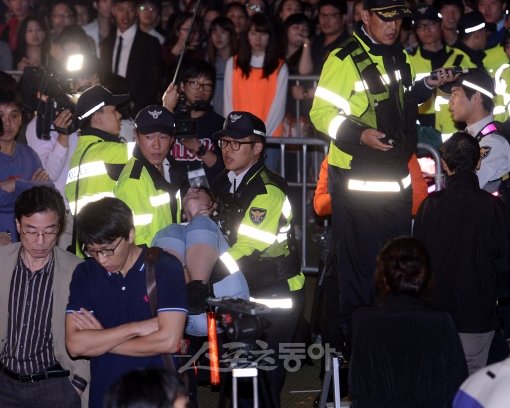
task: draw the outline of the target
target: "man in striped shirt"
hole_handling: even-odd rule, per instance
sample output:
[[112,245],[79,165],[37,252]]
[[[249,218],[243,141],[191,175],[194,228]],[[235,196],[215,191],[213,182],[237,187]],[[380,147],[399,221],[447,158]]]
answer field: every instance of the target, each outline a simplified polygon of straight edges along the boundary
[[58,191],[49,186],[37,186],[23,192],[17,199],[15,205],[16,225],[21,241],[0,248],[0,345],[0,407],[23,407],[78,408],[87,404],[86,398],[81,398],[89,380],[89,366],[86,360],[72,360],[66,351],[64,326],[65,318],[65,307],[68,297],[72,271],[82,260],[56,247],[59,233],[63,230],[65,215],[64,201]]

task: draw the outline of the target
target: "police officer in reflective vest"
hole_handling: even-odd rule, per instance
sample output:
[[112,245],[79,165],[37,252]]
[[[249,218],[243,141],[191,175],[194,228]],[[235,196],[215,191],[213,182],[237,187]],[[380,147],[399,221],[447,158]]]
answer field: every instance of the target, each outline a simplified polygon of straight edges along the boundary
[[156,105],[149,105],[138,112],[135,121],[135,134],[136,146],[133,152],[133,156],[125,166],[114,189],[114,194],[128,205],[133,212],[135,231],[135,243],[150,245],[157,232],[170,224],[180,222],[181,198],[180,192],[181,188],[187,181],[185,169],[168,160],[167,156],[174,142],[175,126],[175,116],[164,107]]
[[301,271],[293,232],[292,211],[287,194],[287,183],[283,178],[267,169],[264,164],[265,126],[262,120],[250,113],[241,111],[233,111],[227,117],[222,130],[215,135],[222,153],[225,169],[216,179],[212,187],[213,191],[217,194],[220,217],[220,224],[232,247],[220,257],[220,261],[211,278],[214,282],[227,274],[242,272],[246,279],[254,301],[266,304],[274,309],[268,316],[270,327],[265,328],[263,341],[268,343],[268,349],[275,352],[270,356],[275,359],[275,369],[266,372],[272,403],[263,406],[280,407],[280,395],[285,375],[282,359],[278,356],[281,343],[291,343],[295,331],[300,308],[304,276]]
[[[329,135],[332,139],[328,159],[328,182],[332,200],[333,237],[337,259],[336,271],[330,284],[338,285],[339,299],[339,310],[326,310],[331,324],[337,324],[345,333],[353,308],[372,303],[374,297],[373,278],[377,253],[388,238],[411,234],[411,214],[412,202],[411,179],[406,165],[417,146],[417,101],[430,95],[434,87],[453,80],[453,74],[441,68],[438,73],[439,78],[436,82],[429,77],[415,83],[408,57],[399,42],[399,33],[403,17],[412,15],[403,0],[365,0],[362,15],[363,25],[338,49],[333,51],[324,65],[310,114],[312,121],[318,130]],[[344,348],[343,339],[339,339],[334,348]]]

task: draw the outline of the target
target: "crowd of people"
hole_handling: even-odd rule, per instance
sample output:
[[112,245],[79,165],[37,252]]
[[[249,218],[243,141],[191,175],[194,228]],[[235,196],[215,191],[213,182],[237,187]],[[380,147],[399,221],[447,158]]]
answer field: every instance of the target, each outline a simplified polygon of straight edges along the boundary
[[[156,0],[41,1],[6,0],[0,22],[0,70],[20,72],[0,75],[0,258],[2,264],[0,302],[0,406],[120,407],[138,403],[197,406],[195,370],[176,371],[189,362],[175,356],[198,353],[211,331],[205,300],[208,296],[254,301],[271,309],[257,335],[257,346],[273,354],[272,366],[260,376],[262,406],[278,408],[285,375],[283,345],[291,345],[302,315],[305,278],[299,260],[289,188],[279,169],[280,150],[266,143],[266,137],[290,136],[303,119],[295,116],[295,102],[316,136],[331,142],[322,166],[314,201],[317,214],[332,217],[331,245],[322,282],[321,336],[325,344],[341,352],[350,365],[349,386],[354,407],[486,406],[484,388],[494,386],[475,371],[509,356],[505,339],[510,339],[510,146],[506,128],[509,117],[510,33],[506,28],[506,3],[500,0],[441,0],[411,5],[399,0],[361,0],[203,1],[195,17],[195,2]],[[417,160],[417,143],[422,139],[439,148],[446,188],[430,195]],[[238,395],[240,406],[252,406],[251,381],[241,381]],[[232,330],[218,331],[220,352],[227,352]],[[317,75],[318,81],[289,82],[289,75]],[[73,73],[69,64],[79,55],[82,65]],[[504,362],[495,367],[503,378]],[[457,391],[469,374],[475,375]]]

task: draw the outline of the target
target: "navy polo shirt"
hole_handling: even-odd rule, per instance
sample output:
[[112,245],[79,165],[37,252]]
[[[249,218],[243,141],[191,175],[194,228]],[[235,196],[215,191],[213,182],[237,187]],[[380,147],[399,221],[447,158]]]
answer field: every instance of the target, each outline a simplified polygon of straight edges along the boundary
[[[152,317],[147,292],[144,260],[147,247],[142,245],[142,252],[134,265],[124,277],[121,273],[109,273],[98,263],[93,259],[89,259],[76,267],[71,281],[69,303],[67,307],[67,312],[76,311],[83,307],[92,312],[105,329],[114,327],[130,322],[150,319]],[[111,353],[107,353],[101,356],[91,358],[90,408],[99,408],[103,406],[103,398],[108,389],[125,373],[138,369],[153,366],[163,366],[163,361],[160,355],[149,357],[139,357],[125,356]],[[156,276],[158,305],[158,312],[175,311],[187,313],[187,304],[186,291],[183,268],[179,260],[175,257],[161,250],[156,266]]]

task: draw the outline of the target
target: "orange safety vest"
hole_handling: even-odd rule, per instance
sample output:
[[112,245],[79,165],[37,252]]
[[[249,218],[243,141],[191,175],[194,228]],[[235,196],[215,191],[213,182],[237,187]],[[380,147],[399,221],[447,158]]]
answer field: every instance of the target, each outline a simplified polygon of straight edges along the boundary
[[[266,123],[272,103],[277,91],[277,80],[280,69],[283,64],[283,60],[279,60],[278,68],[267,78],[263,78],[263,68],[257,68],[251,67],[251,69],[249,77],[244,76],[242,71],[237,65],[237,57],[234,60],[232,91],[232,106],[234,111],[247,111],[257,116]],[[273,134],[267,136],[282,136],[282,124],[279,125]]]

